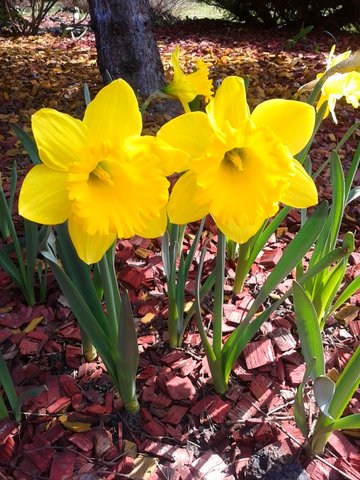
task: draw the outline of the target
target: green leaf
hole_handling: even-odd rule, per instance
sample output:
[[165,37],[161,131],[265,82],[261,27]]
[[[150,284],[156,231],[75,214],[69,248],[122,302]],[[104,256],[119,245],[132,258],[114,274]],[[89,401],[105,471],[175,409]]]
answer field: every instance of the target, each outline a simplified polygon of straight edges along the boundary
[[335,421],[330,421],[325,427],[316,430],[311,441],[311,448],[314,453],[322,453],[326,444],[328,438],[331,432],[338,430],[344,430],[360,429],[360,414],[353,414],[348,416],[341,418]]
[[88,106],[91,101],[91,97],[89,87],[87,83],[84,83],[83,87],[83,91],[84,95],[85,105]]
[[349,402],[356,390],[360,382],[360,345],[359,345],[342,372],[336,383],[336,388],[329,410],[330,415],[336,420],[340,418]]
[[170,277],[171,268],[170,261],[170,249],[169,245],[170,237],[168,231],[165,231],[161,241],[161,252],[163,264],[164,269],[166,277],[168,280]]
[[360,275],[358,275],[343,291],[339,296],[336,301],[333,305],[331,309],[330,314],[334,312],[354,294],[360,289]]
[[352,414],[337,420],[330,426],[332,426],[332,430],[331,431],[343,429],[349,430],[354,429],[360,429],[360,414]]
[[12,127],[17,137],[23,145],[31,160],[34,165],[41,164],[41,161],[39,157],[37,146],[35,142],[31,136],[30,136],[16,124],[11,124]]
[[[9,371],[7,365],[0,352],[0,383],[3,387],[5,393],[11,407],[14,413],[16,421],[19,421],[21,417],[21,408],[20,410],[21,405],[15,390],[14,384]],[[4,415],[4,403],[1,409],[2,410],[1,414]]]
[[[245,326],[249,323],[255,314],[272,291],[296,266],[308,251],[318,236],[322,227],[327,214],[328,206],[324,201],[315,211],[301,228],[295,237],[288,245],[284,251],[282,256],[278,263],[269,276],[258,294],[246,317],[241,324],[239,330],[237,329],[228,337],[233,340],[236,336],[235,344],[239,339]],[[230,343],[226,342],[224,348],[225,353],[230,347]]]
[[311,377],[314,381],[319,375],[323,375],[325,372],[325,367],[323,347],[319,323],[316,311],[310,299],[300,284],[294,281],[293,286],[293,295],[296,324],[301,345],[301,348],[306,364],[309,364],[313,358],[317,359],[315,366],[311,373]]
[[[357,147],[352,160],[349,168],[347,174],[345,182],[345,198],[347,203],[349,202],[349,198],[351,187],[353,183],[354,178],[359,166],[360,158],[360,143],[358,143]],[[358,122],[358,127],[360,124],[360,122]]]
[[136,404],[132,407],[138,410],[136,396],[136,377],[139,361],[139,353],[137,339],[137,335],[131,305],[127,291],[122,290],[120,294],[121,300],[121,310],[118,319],[118,327],[117,352],[114,352],[117,358],[116,366],[117,380],[118,384],[117,387],[126,408],[130,404]]
[[333,420],[329,411],[329,408],[335,392],[335,382],[325,375],[321,375],[315,379],[314,384],[314,395],[316,403],[323,414]]
[[341,161],[337,152],[333,151],[331,154],[330,167],[332,194],[332,203],[330,211],[331,221],[331,234],[330,249],[335,247],[338,236],[341,223],[343,217],[345,202],[345,179]]
[[[69,236],[67,224],[65,223],[56,226],[56,232],[58,233],[56,243],[59,251],[58,253],[62,264],[66,273],[74,284],[89,307],[91,311],[96,318],[98,323],[106,334],[111,334],[106,316],[103,310],[94,285],[91,278],[89,266],[87,265],[79,258],[77,253]],[[52,259],[53,262],[57,260]]]
[[[267,320],[273,311],[274,311],[289,297],[292,292],[292,286],[285,294],[270,307],[253,319],[250,317],[249,313],[241,323],[234,331],[226,341],[222,351],[223,359],[223,369],[225,378],[228,379],[230,374],[231,369],[234,363],[245,347],[258,330],[263,322]],[[348,254],[347,248],[338,247],[326,255],[316,264],[306,272],[303,275],[297,282],[302,285],[332,264]],[[211,277],[209,276],[207,280]]]
[[297,390],[295,398],[294,407],[294,415],[296,423],[298,427],[301,431],[305,439],[308,438],[309,433],[309,429],[305,407],[303,398],[304,394],[304,390],[308,379],[312,372],[315,368],[316,362],[316,358],[312,358],[306,367],[303,379]]
[[77,287],[59,265],[55,256],[52,244],[54,241],[50,236],[47,243],[47,249],[41,252],[48,262],[52,270],[61,290],[69,303],[70,307],[78,321],[81,327],[89,337],[100,354],[111,376],[117,378],[114,374],[116,370],[112,349],[112,339],[107,337],[103,329],[99,324],[98,318],[94,314],[92,310],[87,302],[80,293]]

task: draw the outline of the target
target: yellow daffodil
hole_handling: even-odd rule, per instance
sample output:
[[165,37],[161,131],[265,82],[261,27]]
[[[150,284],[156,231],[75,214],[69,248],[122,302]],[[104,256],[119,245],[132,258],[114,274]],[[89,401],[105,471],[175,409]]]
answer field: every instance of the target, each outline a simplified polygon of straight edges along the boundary
[[200,95],[204,96],[206,101],[208,101],[212,94],[212,82],[208,77],[208,67],[202,60],[198,60],[197,65],[197,71],[186,75],[182,71],[179,64],[179,58],[180,50],[178,45],[172,55],[172,62],[174,73],[174,78],[169,84],[162,89],[163,92],[172,97],[179,99],[183,106],[185,112],[190,112],[188,103],[195,99],[196,96]]
[[314,128],[315,114],[313,107],[301,102],[275,99],[264,102],[255,108],[251,115],[247,104],[244,82],[240,77],[227,77],[207,107],[207,114],[200,112],[187,113],[170,121],[159,130],[158,136],[174,147],[182,149],[189,153],[191,160],[190,168],[175,184],[169,201],[168,212],[171,223],[182,224],[198,220],[210,213],[220,229],[228,238],[240,243],[244,243],[255,234],[265,220],[277,212],[280,202],[298,208],[308,207],[317,203],[317,192],[313,181],[298,161],[293,156],[304,148],[310,138]]
[[[166,208],[169,184],[165,176],[184,168],[185,152],[169,152],[170,147],[149,136],[141,136],[142,121],[134,91],[124,80],[115,80],[100,91],[87,108],[82,122],[66,114],[47,108],[39,110],[32,116],[32,127],[42,163],[32,168],[27,175],[21,188],[19,200],[19,213],[26,218],[38,223],[52,225],[64,223],[67,219],[71,238],[80,258],[88,264],[98,262],[117,237],[130,237],[136,234],[147,237],[161,236],[166,227]],[[169,157],[171,157],[174,167],[170,164]]]
[[[336,101],[344,97],[347,103],[351,104],[355,108],[359,107],[360,95],[360,71],[343,72],[336,72],[327,79],[322,87],[321,94],[317,106],[317,111],[326,100],[328,103],[324,118],[326,118],[330,112],[335,123],[337,123],[337,120],[335,110]],[[350,57],[352,51],[348,51],[334,57],[335,46],[333,46],[330,53],[325,72],[317,75],[317,81],[329,70]]]

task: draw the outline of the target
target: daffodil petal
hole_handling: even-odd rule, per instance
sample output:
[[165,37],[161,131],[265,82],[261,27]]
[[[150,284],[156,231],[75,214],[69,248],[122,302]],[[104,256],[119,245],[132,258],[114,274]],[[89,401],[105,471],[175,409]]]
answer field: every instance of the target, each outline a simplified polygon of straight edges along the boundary
[[314,108],[307,104],[302,102],[290,100],[273,99],[264,102],[258,105],[251,114],[251,118],[257,127],[265,126],[270,128],[283,144],[287,146],[291,154],[294,155],[301,151],[306,146],[312,135],[315,123],[315,112]]
[[156,169],[160,170],[164,176],[169,176],[176,172],[181,172],[189,168],[189,156],[185,151],[173,147],[158,137],[146,136],[139,136],[137,137],[131,137],[126,140],[125,144],[127,152],[131,152],[131,155],[137,159],[135,161],[142,165],[144,169]]
[[134,92],[128,83],[125,80],[119,79],[112,82],[101,90],[87,107],[83,121],[88,127],[94,139],[98,141],[105,139],[111,146],[116,147],[121,141],[130,136],[136,135],[140,135],[142,128],[142,120],[137,100]]
[[91,235],[87,233],[81,221],[75,217],[70,217],[68,224],[70,237],[79,256],[85,263],[92,264],[100,261],[103,256],[116,239],[116,234],[111,234],[102,236],[100,235]]
[[80,120],[75,119],[69,115],[57,111],[53,109],[44,108],[35,113],[32,117],[32,129],[38,148],[40,157],[43,163],[52,169],[64,172],[68,170],[69,165],[78,162],[80,159],[81,153],[89,138],[89,133],[87,129]]
[[208,203],[204,203],[202,196],[203,190],[196,185],[196,177],[192,172],[188,172],[179,178],[172,191],[168,205],[168,214],[171,222],[179,225],[199,220],[206,216],[209,212],[209,207]]
[[148,223],[146,229],[138,233],[138,235],[144,238],[151,238],[151,239],[159,237],[163,235],[166,229],[167,223],[167,210],[165,205],[160,211],[158,216]]
[[177,149],[183,150],[188,153],[191,157],[195,158],[201,155],[210,143],[214,135],[214,133],[206,114],[202,112],[189,112],[191,113],[184,114],[171,120],[159,129],[157,136],[161,139]]
[[70,204],[67,191],[65,185],[67,178],[67,174],[49,169],[46,165],[37,165],[31,169],[25,178],[19,196],[19,213],[25,218],[41,224],[50,225],[63,223],[67,218],[70,208]]
[[288,187],[281,199],[281,202],[287,205],[297,208],[305,208],[314,205],[318,203],[318,196],[315,184],[311,177],[307,173],[303,167],[298,161],[294,160],[295,168],[295,174],[289,181]]
[[214,216],[215,222],[220,230],[225,234],[227,238],[236,242],[242,244],[249,240],[253,235],[255,235],[262,225],[264,221],[257,220],[257,222],[250,224],[245,224],[240,226],[233,222],[222,223],[221,219]]
[[249,115],[249,107],[247,106],[245,84],[242,78],[234,76],[225,78],[217,91],[214,99],[210,101],[206,108],[206,111],[214,128],[221,130],[225,128],[225,123],[229,123],[232,128],[239,128]]

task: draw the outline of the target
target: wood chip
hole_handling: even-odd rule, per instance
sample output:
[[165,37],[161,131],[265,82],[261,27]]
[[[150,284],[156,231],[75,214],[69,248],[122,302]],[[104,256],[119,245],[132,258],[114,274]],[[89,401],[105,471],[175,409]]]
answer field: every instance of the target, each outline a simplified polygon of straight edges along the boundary
[[261,366],[267,365],[275,362],[276,357],[272,345],[271,340],[267,339],[263,339],[258,341],[249,343],[244,350],[244,355],[247,368],[252,369],[257,368]]

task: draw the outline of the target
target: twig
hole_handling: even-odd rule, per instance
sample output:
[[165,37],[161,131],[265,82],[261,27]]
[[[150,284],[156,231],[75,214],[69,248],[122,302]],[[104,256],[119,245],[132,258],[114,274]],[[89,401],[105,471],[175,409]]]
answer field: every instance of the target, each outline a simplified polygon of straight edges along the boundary
[[[282,427],[280,423],[272,418],[268,413],[264,412],[261,408],[254,404],[254,408],[264,416],[263,421],[266,419],[273,422],[277,428],[278,428],[286,435],[295,443],[302,448],[305,446],[290,433]],[[354,478],[348,475],[332,464],[328,462],[318,455],[316,454],[312,454],[313,458],[321,462],[341,475],[348,480],[354,480]],[[235,423],[242,423],[242,421],[232,422]],[[246,398],[242,393],[240,394]]]

